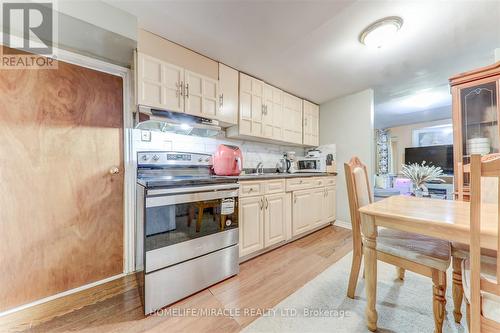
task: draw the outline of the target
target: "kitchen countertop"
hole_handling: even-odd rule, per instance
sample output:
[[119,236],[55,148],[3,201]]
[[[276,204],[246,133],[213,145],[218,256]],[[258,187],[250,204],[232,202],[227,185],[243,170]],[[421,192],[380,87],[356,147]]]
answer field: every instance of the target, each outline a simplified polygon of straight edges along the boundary
[[273,179],[288,178],[314,177],[336,176],[338,173],[292,173],[294,174],[286,173],[265,173],[260,175],[252,174],[245,174],[237,176],[225,176],[225,178],[230,178],[237,179],[242,181],[247,180]]

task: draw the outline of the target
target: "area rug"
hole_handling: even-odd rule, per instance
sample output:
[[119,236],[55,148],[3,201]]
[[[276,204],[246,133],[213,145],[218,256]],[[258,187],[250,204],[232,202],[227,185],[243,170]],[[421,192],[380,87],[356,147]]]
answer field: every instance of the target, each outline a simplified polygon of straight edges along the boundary
[[[355,299],[346,298],[346,293],[352,258],[352,252],[343,258],[281,302],[274,308],[245,328],[245,333],[258,332],[370,332],[366,329],[364,312],[366,303],[364,279],[360,278],[357,286]],[[395,267],[378,261],[378,283],[377,292],[378,332],[426,333],[434,331],[434,325],[432,307],[432,283],[431,279],[406,271],[405,281],[398,280]],[[450,333],[467,332],[465,316],[465,306],[461,307],[463,315],[461,326],[453,321],[453,305],[451,295],[451,269],[448,274],[447,303],[447,315],[444,323],[443,332]]]

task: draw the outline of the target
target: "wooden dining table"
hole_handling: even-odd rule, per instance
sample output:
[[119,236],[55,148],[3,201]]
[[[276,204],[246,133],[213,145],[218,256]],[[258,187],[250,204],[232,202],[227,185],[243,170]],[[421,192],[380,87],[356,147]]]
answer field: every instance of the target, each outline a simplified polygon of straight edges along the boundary
[[[367,326],[372,332],[377,329],[376,293],[377,279],[377,255],[376,251],[377,237],[377,228],[381,227],[399,230],[465,244],[470,244],[470,206],[469,202],[421,198],[406,196],[393,196],[360,208],[362,229],[365,266],[365,279],[367,304],[366,313]],[[481,247],[497,250],[498,226],[498,204],[483,204],[481,210]]]

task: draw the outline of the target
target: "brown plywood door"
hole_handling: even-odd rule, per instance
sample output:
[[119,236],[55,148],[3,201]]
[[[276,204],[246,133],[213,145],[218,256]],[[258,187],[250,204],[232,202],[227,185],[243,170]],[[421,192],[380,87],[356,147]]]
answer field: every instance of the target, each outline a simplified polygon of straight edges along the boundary
[[[123,81],[119,77],[59,61],[58,69],[35,70],[31,69],[0,70],[0,268],[0,311],[4,310],[121,273],[123,269],[123,186],[124,179],[123,150]],[[113,173],[112,168],[117,168],[119,173]]]

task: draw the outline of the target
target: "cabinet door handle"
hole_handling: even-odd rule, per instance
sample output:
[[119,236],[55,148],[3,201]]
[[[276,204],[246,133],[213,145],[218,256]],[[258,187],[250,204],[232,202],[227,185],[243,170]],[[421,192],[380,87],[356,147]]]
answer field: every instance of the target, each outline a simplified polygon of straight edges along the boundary
[[265,207],[267,211],[268,205],[268,200],[269,199],[265,198],[266,206]]
[[179,83],[180,82],[176,82],[176,97],[177,97],[181,96],[182,92],[181,91],[181,87]]
[[223,93],[219,95],[219,108],[221,108],[222,110],[224,103],[224,98]]
[[186,98],[189,98],[189,83],[186,83],[185,88],[186,86],[185,94]]
[[182,97],[184,96],[184,85],[183,81],[180,81],[179,86],[179,90],[181,98]]
[[261,211],[263,208],[263,200],[262,197],[259,201],[259,207]]

